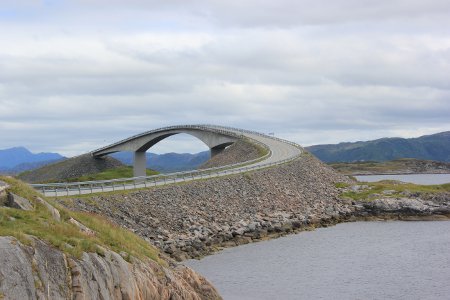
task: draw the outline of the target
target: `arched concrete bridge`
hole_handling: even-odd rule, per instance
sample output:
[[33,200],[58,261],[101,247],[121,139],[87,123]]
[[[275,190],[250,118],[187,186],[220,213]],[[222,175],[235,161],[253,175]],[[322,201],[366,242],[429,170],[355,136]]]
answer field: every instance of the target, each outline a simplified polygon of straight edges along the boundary
[[[92,151],[91,154],[96,157],[100,157],[112,153],[120,151],[131,151],[135,152],[134,161],[134,171],[135,177],[110,180],[66,183],[32,184],[35,188],[41,190],[46,196],[59,196],[94,193],[162,185],[199,179],[211,178],[251,171],[286,163],[299,157],[303,150],[298,144],[256,132],[235,128],[213,125],[182,125],[162,128],[142,133],[102,148]],[[216,154],[239,139],[244,137],[268,149],[268,154],[261,158],[241,163],[208,169],[149,176],[145,176],[145,151],[160,141],[168,137],[180,133],[186,133],[196,137],[210,147],[212,156]]]
[[187,125],[182,125],[157,129],[139,134],[102,148],[95,150],[91,152],[94,157],[99,157],[116,152],[125,151],[129,151],[134,153],[133,170],[134,168],[134,177],[146,176],[146,151],[153,146],[165,138],[178,134],[183,133],[191,135],[197,138],[206,144],[210,149],[211,153],[211,157],[214,156],[222,151],[228,146],[232,144],[241,137],[241,136],[233,132],[205,126]]

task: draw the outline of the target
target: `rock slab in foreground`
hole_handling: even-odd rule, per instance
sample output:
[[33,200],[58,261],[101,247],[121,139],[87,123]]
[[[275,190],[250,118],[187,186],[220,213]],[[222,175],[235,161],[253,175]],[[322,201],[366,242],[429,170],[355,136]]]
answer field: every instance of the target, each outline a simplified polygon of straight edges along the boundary
[[186,267],[179,266],[172,270],[149,260],[145,262],[133,259],[131,263],[125,261],[118,253],[106,250],[103,256],[93,253],[84,253],[81,259],[70,258],[60,251],[37,239],[32,239],[33,246],[25,246],[12,237],[0,237],[0,298],[7,299],[193,299],[221,299],[214,287],[202,277]]
[[6,206],[13,208],[24,210],[33,210],[34,208],[30,201],[24,198],[12,193],[8,193],[7,197],[7,201]]

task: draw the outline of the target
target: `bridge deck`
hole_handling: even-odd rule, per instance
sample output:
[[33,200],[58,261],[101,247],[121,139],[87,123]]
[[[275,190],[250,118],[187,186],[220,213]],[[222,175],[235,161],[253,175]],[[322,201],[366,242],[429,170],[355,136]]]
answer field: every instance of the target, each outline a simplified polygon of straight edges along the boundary
[[182,172],[144,177],[125,178],[112,180],[69,183],[39,184],[31,185],[40,190],[47,196],[65,196],[83,194],[97,193],[140,188],[165,185],[201,179],[212,178],[233,174],[246,172],[285,163],[297,158],[303,151],[301,147],[294,143],[255,132],[234,128],[211,125],[190,125],[193,126],[206,127],[212,130],[219,130],[237,136],[244,136],[259,144],[263,145],[269,149],[269,153],[263,158],[247,162],[215,168]]

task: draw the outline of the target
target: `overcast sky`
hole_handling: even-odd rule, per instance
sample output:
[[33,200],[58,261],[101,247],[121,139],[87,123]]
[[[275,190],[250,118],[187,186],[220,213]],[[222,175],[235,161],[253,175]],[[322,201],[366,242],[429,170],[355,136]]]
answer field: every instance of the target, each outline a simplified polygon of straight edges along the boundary
[[[450,1],[446,0],[237,0],[166,0],[162,1],[114,0],[0,0],[0,149],[22,145],[35,152],[50,151],[68,155],[79,154],[144,131],[168,125],[213,123],[267,132],[307,145],[372,139],[389,136],[412,137],[450,130]],[[153,152],[195,152],[206,149],[200,142],[189,138],[178,138],[149,150]]]

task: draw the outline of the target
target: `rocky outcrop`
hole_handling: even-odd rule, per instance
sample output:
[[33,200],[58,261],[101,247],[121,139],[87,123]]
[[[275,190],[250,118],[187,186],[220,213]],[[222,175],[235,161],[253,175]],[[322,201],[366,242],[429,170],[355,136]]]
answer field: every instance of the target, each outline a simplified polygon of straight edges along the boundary
[[46,201],[39,197],[37,197],[36,200],[39,204],[44,205],[48,211],[49,211],[52,216],[53,219],[57,221],[59,221],[61,220],[61,216],[59,210],[58,210],[51,205]]
[[360,199],[358,200],[353,200],[352,204],[354,208],[353,218],[361,218],[373,217],[385,219],[406,219],[410,220],[415,219],[427,220],[436,219],[446,219],[450,218],[450,193],[443,187],[431,189],[427,188],[416,188],[412,187],[415,191],[413,192],[407,189],[410,185],[405,185],[402,189],[403,183],[393,181],[384,185],[383,189],[379,189],[382,184],[376,184],[372,185],[362,183],[350,185],[349,186],[340,184],[341,195],[350,199]]
[[13,193],[8,190],[10,186],[6,183],[5,182],[0,180],[0,207],[4,206],[23,210],[32,210],[33,206],[30,201]]
[[89,154],[85,154],[83,155],[68,159],[30,171],[22,173],[17,177],[20,179],[30,183],[53,182],[58,182],[73,178],[94,174],[113,168],[124,166],[121,162],[113,158],[108,156],[100,158],[95,158]]
[[251,160],[258,158],[262,155],[263,150],[262,146],[258,146],[245,140],[240,139],[230,146],[225,149],[220,153],[216,155],[209,160],[200,167],[200,169],[219,167],[232,164],[243,162]]
[[33,210],[33,206],[30,202],[30,201],[13,193],[8,193],[7,195],[7,199],[6,206],[18,209],[25,210]]
[[348,178],[335,172],[310,155],[306,154],[294,162],[277,167],[226,177],[135,191],[122,194],[106,194],[80,198],[65,199],[60,203],[73,209],[98,213],[135,232],[178,260],[190,257],[198,257],[212,252],[219,248],[260,240],[268,236],[276,236],[303,229],[307,227],[335,222],[340,218],[352,213],[352,203],[339,200],[339,192],[334,183],[339,182],[350,182]]
[[0,237],[0,247],[2,255],[0,255],[0,298],[9,299],[221,299],[216,290],[202,277],[186,267],[178,266],[172,269],[158,264],[150,260],[144,261],[132,258],[129,263],[118,253],[106,250],[101,255],[94,253],[84,253],[80,259],[69,257],[60,251],[35,238],[32,239],[32,246],[24,245],[11,237]]
[[388,219],[411,219],[415,217],[422,219],[450,219],[450,193],[440,193],[429,199],[425,197],[416,197],[412,196],[408,197],[382,197],[369,201],[364,201],[354,202],[355,209],[354,216],[359,217],[369,217],[369,216]]

